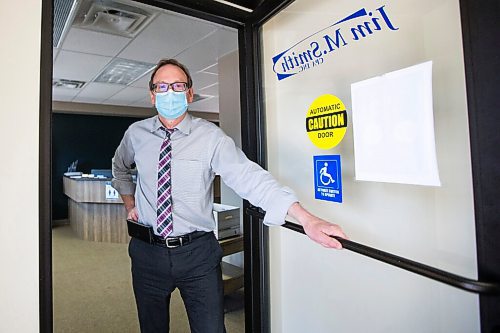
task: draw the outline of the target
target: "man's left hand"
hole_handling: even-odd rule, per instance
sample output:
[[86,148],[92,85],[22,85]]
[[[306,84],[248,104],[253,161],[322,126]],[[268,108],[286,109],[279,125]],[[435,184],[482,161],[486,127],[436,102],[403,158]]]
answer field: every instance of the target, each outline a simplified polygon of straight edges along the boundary
[[342,230],[340,226],[326,221],[313,215],[306,210],[298,203],[294,203],[288,211],[289,215],[293,217],[299,221],[308,237],[322,246],[329,248],[341,249],[342,247],[341,243],[334,238],[329,236],[336,236],[347,239],[347,237]]

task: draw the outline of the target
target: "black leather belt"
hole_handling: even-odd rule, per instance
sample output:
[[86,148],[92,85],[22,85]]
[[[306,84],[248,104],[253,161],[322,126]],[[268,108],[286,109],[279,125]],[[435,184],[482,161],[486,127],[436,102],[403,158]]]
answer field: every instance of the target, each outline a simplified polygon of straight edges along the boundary
[[152,243],[155,245],[168,248],[174,248],[186,245],[199,238],[210,233],[202,231],[194,231],[194,232],[187,234],[179,236],[173,237],[168,237],[165,239],[157,235],[153,235],[152,239]]
[[211,232],[200,231],[196,231],[183,235],[172,237],[168,237],[165,239],[157,235],[155,235],[152,227],[131,220],[127,220],[128,234],[132,237],[136,238],[150,244],[168,248],[174,248],[186,245],[190,243],[196,239],[200,238],[211,233]]

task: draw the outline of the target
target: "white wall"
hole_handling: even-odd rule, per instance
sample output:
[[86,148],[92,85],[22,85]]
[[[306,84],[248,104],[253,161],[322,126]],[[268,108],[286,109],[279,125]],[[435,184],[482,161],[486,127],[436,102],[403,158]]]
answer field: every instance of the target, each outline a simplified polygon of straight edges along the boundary
[[[238,51],[234,51],[221,57],[218,61],[219,79],[219,120],[220,128],[235,141],[236,145],[241,148],[241,123],[240,100],[239,69],[239,64]],[[243,207],[242,200],[235,192],[221,181],[221,203],[241,208],[240,209],[240,230],[243,231],[242,220],[242,211]],[[241,253],[225,256],[223,260],[243,268],[243,256]]]
[[[384,2],[353,0],[297,0],[263,27],[268,159],[269,169],[281,182],[295,188],[305,207],[322,217],[340,223],[353,240],[446,270],[473,278],[477,277],[471,172],[459,6],[458,0],[425,1],[407,0],[388,0]],[[389,266],[347,251],[325,250],[303,236],[280,228],[272,228],[271,233],[271,302],[272,332],[475,332],[479,332],[479,308],[477,296]],[[350,84],[388,72],[414,65],[429,60],[433,61],[434,120],[438,160],[442,187],[435,187],[355,181],[352,128],[350,123],[344,141],[331,150],[319,150],[308,139],[304,125],[307,109],[315,98],[326,93],[338,96],[346,106],[351,121]],[[365,40],[353,43],[326,56],[325,64],[278,82],[272,70],[272,57],[287,49],[303,38],[362,8],[372,11],[383,5],[399,31],[379,31]],[[341,154],[344,202],[340,204],[314,199],[312,155]]]
[[38,303],[38,165],[39,101],[41,0],[29,0],[20,2],[0,1],[0,25],[2,50],[0,56],[2,67],[2,75],[0,81],[0,99],[2,103],[0,113],[0,150],[1,154],[0,173],[2,180],[0,191],[1,218],[0,227],[0,314],[0,332],[37,332],[39,326]]

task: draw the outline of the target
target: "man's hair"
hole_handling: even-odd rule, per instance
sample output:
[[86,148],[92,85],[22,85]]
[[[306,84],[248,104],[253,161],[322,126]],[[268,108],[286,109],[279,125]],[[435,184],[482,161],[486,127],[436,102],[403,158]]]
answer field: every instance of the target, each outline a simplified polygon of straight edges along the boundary
[[186,75],[187,79],[187,84],[188,88],[191,88],[193,83],[192,80],[191,76],[186,66],[182,64],[175,59],[163,59],[158,62],[151,75],[151,77],[149,83],[149,88],[151,91],[154,89],[153,84],[153,79],[157,71],[162,67],[166,65],[173,65],[177,67],[183,71]]

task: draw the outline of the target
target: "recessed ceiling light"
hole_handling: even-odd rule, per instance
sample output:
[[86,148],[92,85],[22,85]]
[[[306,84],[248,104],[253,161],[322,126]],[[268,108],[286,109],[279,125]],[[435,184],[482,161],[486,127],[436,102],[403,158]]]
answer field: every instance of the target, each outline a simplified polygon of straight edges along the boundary
[[148,63],[116,58],[108,65],[94,81],[95,82],[111,83],[115,84],[128,85],[141,77],[151,70],[157,65]]

